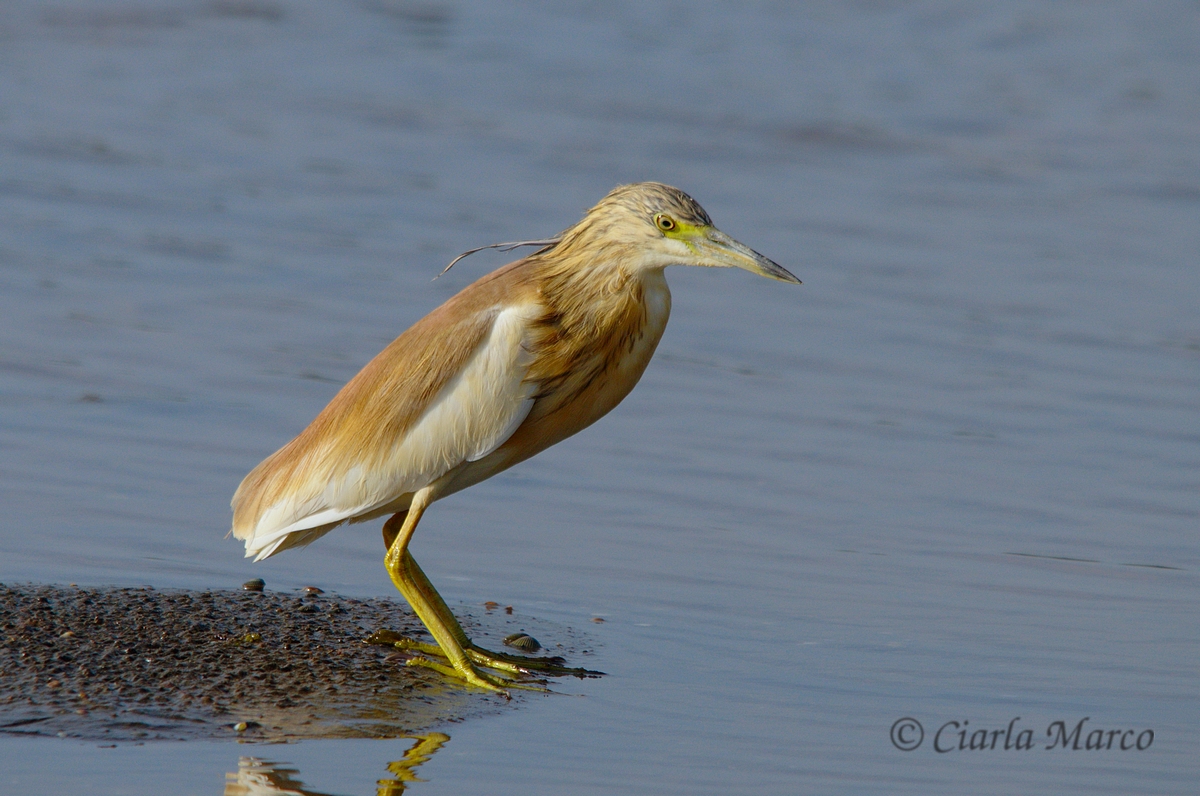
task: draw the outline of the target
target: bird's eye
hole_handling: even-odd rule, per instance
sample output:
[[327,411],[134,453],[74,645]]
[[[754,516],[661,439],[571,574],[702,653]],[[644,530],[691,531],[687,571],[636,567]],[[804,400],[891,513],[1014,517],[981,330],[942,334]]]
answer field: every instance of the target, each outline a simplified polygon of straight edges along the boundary
[[670,231],[676,228],[676,222],[670,217],[664,214],[659,214],[655,217],[655,221],[658,228],[663,231]]

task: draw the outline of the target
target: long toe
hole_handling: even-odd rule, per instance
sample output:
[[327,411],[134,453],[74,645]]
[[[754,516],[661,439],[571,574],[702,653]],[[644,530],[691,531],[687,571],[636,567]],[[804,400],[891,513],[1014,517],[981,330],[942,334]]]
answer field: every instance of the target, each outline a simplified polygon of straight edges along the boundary
[[521,688],[520,684],[506,682],[498,678],[488,675],[473,668],[461,670],[456,667],[435,661],[422,656],[414,656],[407,661],[407,666],[417,666],[433,670],[449,678],[464,682],[468,686],[478,688],[502,695],[506,698],[511,698],[508,689],[516,687]]
[[605,673],[581,668],[563,666],[566,660],[561,657],[532,658],[491,651],[473,644],[464,650],[474,662],[482,666],[502,671],[515,671],[519,673],[536,673],[540,675],[553,677],[572,676],[581,678],[602,677]]

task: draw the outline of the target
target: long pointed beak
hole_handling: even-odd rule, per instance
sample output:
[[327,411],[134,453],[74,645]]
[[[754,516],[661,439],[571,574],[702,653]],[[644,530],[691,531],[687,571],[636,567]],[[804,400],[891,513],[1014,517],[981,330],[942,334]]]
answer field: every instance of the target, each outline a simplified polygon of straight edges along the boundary
[[762,276],[793,284],[801,284],[801,280],[776,263],[714,228],[710,227],[691,241],[705,262],[702,264],[720,267],[737,267]]

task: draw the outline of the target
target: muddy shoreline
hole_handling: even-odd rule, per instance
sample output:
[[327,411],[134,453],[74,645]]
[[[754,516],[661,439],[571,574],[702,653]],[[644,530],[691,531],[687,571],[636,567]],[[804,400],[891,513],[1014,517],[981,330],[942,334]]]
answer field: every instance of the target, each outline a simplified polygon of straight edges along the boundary
[[398,603],[379,599],[352,599],[324,593],[289,594],[270,591],[180,591],[149,588],[81,588],[50,585],[0,584],[0,734],[38,735],[112,741],[221,738],[257,739],[395,737],[500,708],[504,700],[454,687],[427,670],[405,666],[405,654],[365,641],[377,629],[422,637],[420,623]]

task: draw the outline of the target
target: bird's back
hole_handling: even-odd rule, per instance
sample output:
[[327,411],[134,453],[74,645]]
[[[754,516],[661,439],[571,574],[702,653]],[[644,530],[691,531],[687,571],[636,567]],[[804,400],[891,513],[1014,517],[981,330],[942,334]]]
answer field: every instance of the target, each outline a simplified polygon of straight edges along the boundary
[[[433,429],[434,439],[412,440],[446,392],[456,387],[492,393],[492,403],[478,407],[476,414],[505,414],[512,406],[499,406],[513,390],[512,375],[494,371],[512,370],[512,362],[477,362],[476,370],[492,384],[461,385],[464,369],[498,330],[498,318],[510,336],[523,322],[521,308],[534,306],[526,261],[518,261],[478,280],[404,332],[362,369],[297,437],[256,466],[241,483],[233,498],[233,536],[247,541],[247,554],[260,558],[311,541],[346,520],[362,519],[427,484],[414,482],[435,478],[475,452],[479,441],[462,438],[464,433],[480,433],[480,426],[498,426],[501,434],[507,421],[500,417],[449,418],[450,431]],[[407,439],[414,451],[409,461],[398,460],[397,453]]]

